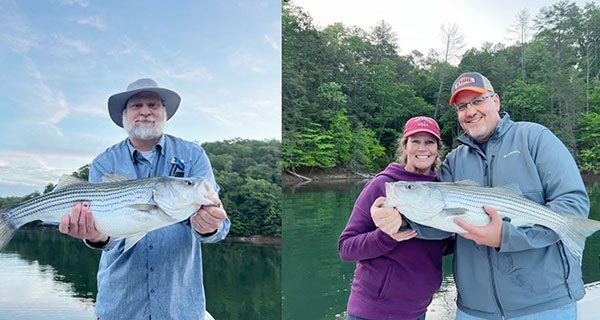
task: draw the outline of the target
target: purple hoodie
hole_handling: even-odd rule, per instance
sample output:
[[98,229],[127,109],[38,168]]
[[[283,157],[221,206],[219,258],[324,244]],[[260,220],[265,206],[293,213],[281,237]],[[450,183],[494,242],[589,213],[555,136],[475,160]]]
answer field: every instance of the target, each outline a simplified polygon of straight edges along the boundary
[[370,207],[377,198],[385,195],[385,182],[406,181],[434,181],[438,175],[434,172],[429,175],[421,175],[407,171],[398,163],[391,163],[385,170],[381,172],[365,186],[355,203],[351,216],[339,239],[339,252],[343,261],[357,261],[347,312],[351,315],[367,319],[415,319],[425,314],[434,294],[441,285],[442,275],[442,256],[451,249],[451,238],[440,240],[424,240],[415,238],[405,241],[398,242],[375,226],[370,214]]

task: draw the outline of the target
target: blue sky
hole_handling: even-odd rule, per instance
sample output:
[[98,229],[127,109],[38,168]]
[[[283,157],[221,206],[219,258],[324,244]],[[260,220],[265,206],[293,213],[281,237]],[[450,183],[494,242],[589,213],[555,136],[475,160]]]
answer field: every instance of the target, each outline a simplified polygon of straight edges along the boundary
[[126,133],[109,119],[106,102],[110,95],[124,91],[128,84],[139,78],[153,77],[161,86],[177,91],[183,99],[179,110],[167,124],[166,132],[191,141],[205,142],[236,138],[263,139],[281,139],[281,3],[275,0],[258,1],[216,0],[155,1],[30,0],[0,0],[0,122],[0,196],[24,195],[36,190],[41,191],[47,183],[57,181],[61,174],[68,174],[91,161],[97,154],[126,137]]

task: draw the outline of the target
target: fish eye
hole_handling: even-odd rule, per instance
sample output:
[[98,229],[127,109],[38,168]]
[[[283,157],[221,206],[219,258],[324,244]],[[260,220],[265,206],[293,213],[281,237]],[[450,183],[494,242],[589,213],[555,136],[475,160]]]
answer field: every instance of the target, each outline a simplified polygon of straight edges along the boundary
[[415,186],[412,184],[408,184],[407,187],[407,189],[411,190],[415,189]]
[[185,181],[188,186],[194,185],[193,184],[193,182],[191,180],[187,180]]

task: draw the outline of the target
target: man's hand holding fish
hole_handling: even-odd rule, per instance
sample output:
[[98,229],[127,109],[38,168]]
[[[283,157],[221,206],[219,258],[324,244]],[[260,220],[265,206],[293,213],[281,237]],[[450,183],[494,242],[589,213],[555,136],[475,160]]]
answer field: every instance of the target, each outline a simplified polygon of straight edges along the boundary
[[221,203],[216,194],[206,197],[218,204],[219,205],[213,206],[208,206],[204,205],[194,214],[190,217],[190,221],[193,227],[199,234],[204,235],[208,235],[216,233],[222,226],[224,222],[227,217],[227,215],[221,204]]
[[462,228],[468,232],[466,233],[458,233],[458,235],[475,242],[480,245],[484,245],[496,248],[500,248],[502,236],[502,219],[494,208],[485,205],[483,208],[490,218],[490,222],[486,225],[480,227],[471,225],[458,218],[454,219],[455,223]]

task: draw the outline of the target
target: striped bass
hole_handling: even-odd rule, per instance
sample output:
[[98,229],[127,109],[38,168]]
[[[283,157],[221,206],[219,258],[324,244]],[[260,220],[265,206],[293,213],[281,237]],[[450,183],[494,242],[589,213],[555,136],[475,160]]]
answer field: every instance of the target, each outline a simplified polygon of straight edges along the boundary
[[558,214],[547,207],[523,197],[518,187],[511,186],[503,187],[481,187],[471,181],[461,181],[453,183],[433,182],[398,182],[386,184],[386,198],[385,207],[396,207],[405,217],[414,222],[427,226],[450,232],[462,233],[467,232],[453,222],[455,218],[460,218],[469,224],[476,226],[483,226],[488,224],[490,219],[483,209],[483,205],[487,205],[496,209],[499,215],[510,219],[510,223],[516,226],[530,226],[536,224],[549,228],[556,232],[569,251],[581,261],[582,254],[586,238],[600,229],[600,221],[593,220],[571,214]]
[[104,183],[89,183],[72,176],[64,175],[53,192],[42,195],[0,212],[0,251],[4,248],[13,236],[15,231],[27,223],[38,220],[57,225],[65,214],[70,214],[75,204],[84,201],[89,202],[97,230],[115,239],[125,239],[125,252],[129,249],[150,231],[182,221],[188,218],[203,205],[217,205],[206,196],[215,194],[212,183],[207,180],[196,178],[157,177],[145,179],[131,180],[124,177],[113,175],[106,175],[103,179]]

